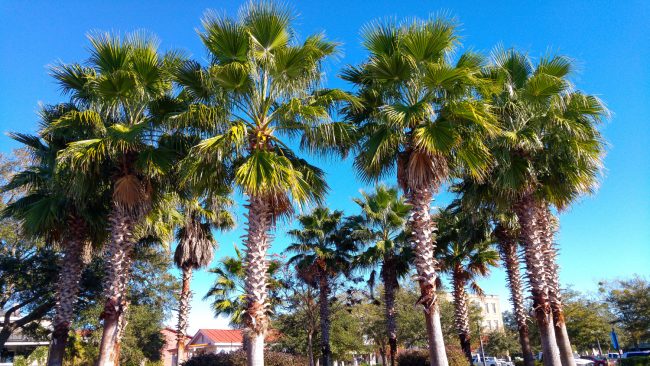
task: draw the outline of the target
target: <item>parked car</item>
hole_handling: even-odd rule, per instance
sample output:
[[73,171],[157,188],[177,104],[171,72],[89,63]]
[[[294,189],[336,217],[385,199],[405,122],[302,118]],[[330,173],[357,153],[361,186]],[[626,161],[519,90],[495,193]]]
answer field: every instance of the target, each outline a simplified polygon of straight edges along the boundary
[[505,363],[506,362],[501,361],[495,357],[487,356],[485,358],[485,364],[482,360],[479,355],[474,355],[472,359],[472,362],[473,366],[510,366]]
[[618,353],[613,353],[611,352],[607,354],[607,359],[611,360],[615,360],[620,358],[622,356]]
[[579,366],[595,366],[594,361],[586,359],[576,358],[575,361],[576,365]]
[[581,356],[580,359],[590,360],[593,361],[594,365],[597,366],[606,366],[609,364],[608,363],[607,359],[598,357],[596,356]]
[[638,357],[650,357],[650,351],[631,351],[623,353],[622,359],[623,358]]
[[514,366],[514,362],[508,361],[504,359],[498,359],[498,360],[502,365],[507,366]]

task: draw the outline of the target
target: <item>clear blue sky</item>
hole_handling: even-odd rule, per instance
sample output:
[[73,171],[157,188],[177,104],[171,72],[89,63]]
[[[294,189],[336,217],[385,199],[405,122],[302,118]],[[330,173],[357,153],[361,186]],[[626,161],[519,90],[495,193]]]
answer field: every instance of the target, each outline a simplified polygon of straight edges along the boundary
[[[332,39],[343,43],[344,56],[328,66],[327,85],[331,87],[349,87],[335,76],[342,65],[359,62],[364,55],[359,43],[359,29],[368,22],[381,17],[423,17],[442,11],[457,17],[460,21],[464,47],[486,52],[499,43],[528,51],[535,58],[551,50],[576,58],[580,67],[573,79],[578,88],[601,97],[613,112],[613,119],[602,128],[610,146],[606,161],[607,172],[599,191],[562,214],[560,231],[562,281],[581,290],[594,291],[599,280],[636,274],[650,276],[650,122],[650,3],[643,1],[529,1],[414,1],[294,1],[288,2],[300,13],[297,23],[300,36],[323,31]],[[0,2],[0,131],[35,132],[37,103],[55,103],[63,100],[48,73],[47,66],[59,60],[66,62],[81,61],[87,57],[85,34],[91,30],[128,31],[145,28],[159,35],[164,49],[183,49],[202,62],[207,58],[195,31],[205,10],[212,9],[234,15],[241,2],[235,1],[8,1]],[[349,161],[317,161],[326,169],[331,187],[330,207],[356,212],[349,198],[356,196],[362,185],[356,178]],[[214,321],[202,297],[210,283],[210,276],[199,272],[193,284],[196,293],[190,328],[209,327],[221,322]],[[239,228],[233,232],[220,237],[221,249],[218,255],[232,254],[232,244],[239,243],[244,221],[239,209]],[[490,279],[482,281],[486,291],[507,298],[503,272],[497,269]],[[287,242],[282,233],[287,225],[280,227],[272,251],[281,253]],[[15,145],[3,134],[0,138],[0,151],[9,152]]]

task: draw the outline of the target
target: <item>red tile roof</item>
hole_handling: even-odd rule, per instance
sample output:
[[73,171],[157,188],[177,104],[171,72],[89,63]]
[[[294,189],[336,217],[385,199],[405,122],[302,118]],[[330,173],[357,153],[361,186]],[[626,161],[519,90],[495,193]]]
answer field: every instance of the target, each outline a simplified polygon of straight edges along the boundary
[[214,343],[243,343],[242,331],[237,329],[233,330],[225,329],[200,329],[199,331],[207,337]]

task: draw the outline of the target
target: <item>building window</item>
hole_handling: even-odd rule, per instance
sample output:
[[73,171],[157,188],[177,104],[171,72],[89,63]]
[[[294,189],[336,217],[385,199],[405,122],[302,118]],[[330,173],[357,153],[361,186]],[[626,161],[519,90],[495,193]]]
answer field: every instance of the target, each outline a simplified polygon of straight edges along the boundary
[[496,313],[496,307],[495,303],[490,304],[492,305],[492,309],[493,313]]
[[489,304],[486,303],[485,305],[485,309],[486,313],[489,313]]

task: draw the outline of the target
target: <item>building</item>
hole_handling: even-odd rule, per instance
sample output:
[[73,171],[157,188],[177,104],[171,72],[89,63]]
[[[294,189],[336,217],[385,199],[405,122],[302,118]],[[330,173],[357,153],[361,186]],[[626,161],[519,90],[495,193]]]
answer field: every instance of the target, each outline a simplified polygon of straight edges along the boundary
[[242,331],[237,329],[200,329],[192,338],[187,345],[188,359],[197,354],[214,353],[227,353],[235,351],[243,347],[243,338]]
[[[40,346],[49,346],[49,340],[45,339],[35,339],[22,333],[20,329],[16,329],[9,337],[3,348],[0,351],[0,366],[9,366],[13,365],[14,356],[22,355],[27,356],[35,349]],[[11,316],[8,320],[11,322],[18,320],[21,316]],[[5,314],[0,309],[0,318],[4,318]],[[43,322],[42,326],[49,326],[49,322]]]
[[[503,324],[504,324],[502,311],[499,295],[486,295],[482,297],[472,294],[467,294],[471,302],[479,306],[481,310],[481,314],[483,321],[483,330],[494,330],[503,329]],[[453,301],[453,296],[449,293],[444,293],[443,297],[449,301]]]
[[[161,361],[163,362],[163,366],[177,366],[177,350],[176,346],[177,340],[177,334],[176,330],[168,327],[161,330],[165,343],[161,351]],[[186,344],[189,343],[192,338],[191,336],[186,335]]]

